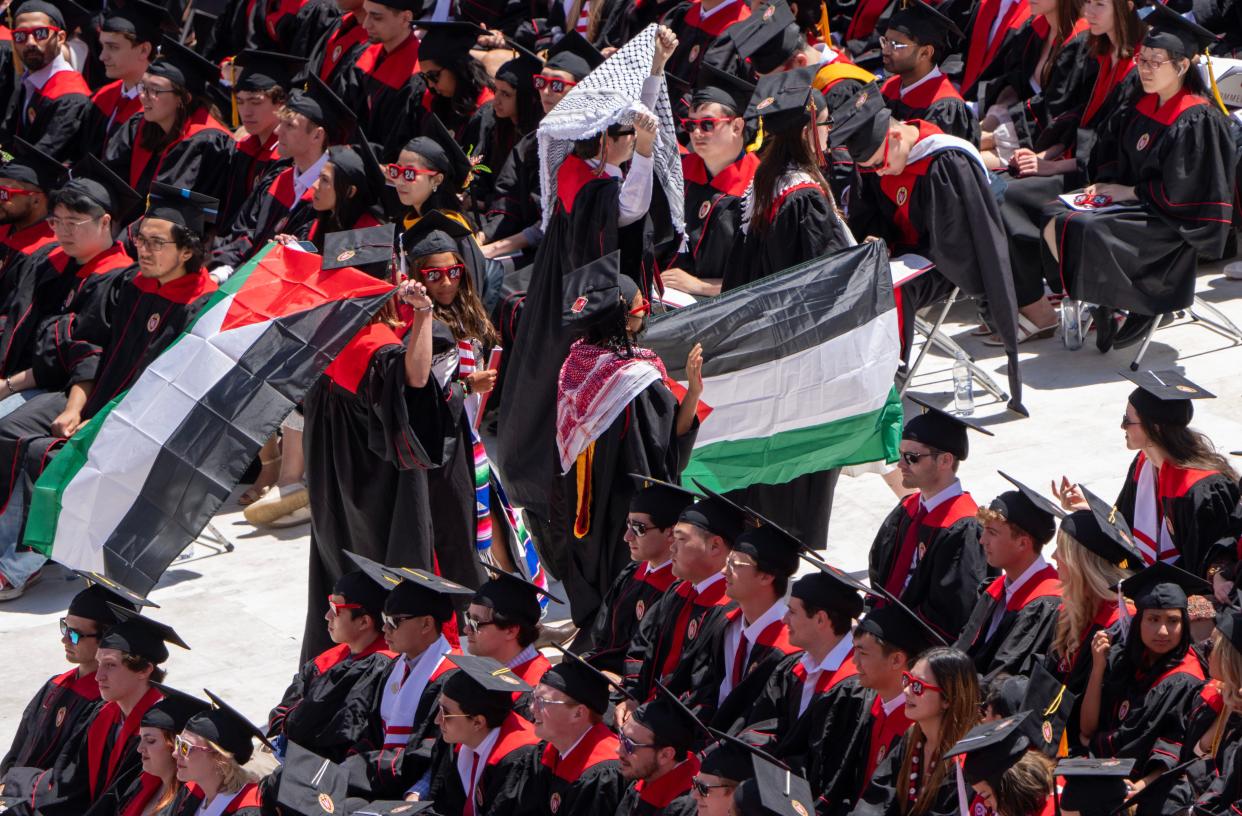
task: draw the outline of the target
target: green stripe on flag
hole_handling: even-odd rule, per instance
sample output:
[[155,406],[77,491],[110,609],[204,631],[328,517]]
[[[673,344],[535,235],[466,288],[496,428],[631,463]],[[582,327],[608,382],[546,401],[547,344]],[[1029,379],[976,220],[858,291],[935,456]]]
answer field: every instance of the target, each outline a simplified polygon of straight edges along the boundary
[[682,484],[690,484],[693,479],[718,492],[726,492],[758,483],[783,484],[800,476],[833,468],[876,461],[894,461],[897,457],[903,421],[902,404],[896,390],[892,389],[884,405],[877,410],[831,422],[784,432],[768,437],[722,441],[695,448],[682,476]]

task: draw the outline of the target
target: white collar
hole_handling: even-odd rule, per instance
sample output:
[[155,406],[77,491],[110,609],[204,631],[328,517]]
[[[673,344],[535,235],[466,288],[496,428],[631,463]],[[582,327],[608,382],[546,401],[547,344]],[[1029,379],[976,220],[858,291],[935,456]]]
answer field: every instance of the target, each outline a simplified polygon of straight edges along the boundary
[[852,633],[847,633],[829,653],[816,665],[812,664],[809,655],[804,652],[801,658],[802,665],[809,676],[826,670],[834,672],[839,669],[849,655],[853,648]]
[[120,87],[120,93],[123,98],[128,99],[138,98],[139,94],[139,82],[136,82],[131,88],[127,89],[126,88],[123,80]]
[[838,60],[839,56],[839,52],[825,43],[820,43],[811,47],[819,54],[819,60],[818,64],[823,65],[832,63]]
[[1035,560],[1015,581],[1011,583],[1008,578],[1005,578],[1004,585],[1006,599],[1013,596],[1016,592],[1036,574],[1048,565],[1040,554]]
[[929,513],[945,502],[962,494],[963,490],[959,479],[954,479],[954,481],[947,486],[941,491],[933,496],[922,495],[921,500],[924,508]]
[[886,702],[880,699],[883,711],[886,716],[890,715],[900,706],[904,705],[906,698],[905,692],[902,691],[891,700]]
[[305,172],[299,173],[295,165],[291,168],[294,175],[295,202],[300,199],[316,180],[328,158],[328,153],[325,151]]
[[243,792],[240,790],[233,792],[218,792],[216,796],[209,802],[205,801],[201,803],[196,813],[196,816],[220,816],[233,801],[236,798]]
[[693,588],[696,593],[701,594],[718,581],[724,580],[723,572],[712,574],[706,579],[694,585]]
[[37,89],[41,90],[54,74],[64,71],[74,71],[73,66],[58,52],[53,60],[42,68],[32,72],[28,72],[23,78],[23,82]]
[[738,619],[743,625],[742,633],[748,643],[753,645],[764,630],[773,623],[781,620],[788,608],[787,602],[782,598],[773,603],[755,622],[745,625],[745,617],[740,614]]
[[539,653],[533,644],[527,646],[512,659],[505,664],[507,668],[512,669],[535,658]]
[[646,562],[647,575],[659,571],[672,564],[671,555],[669,558],[655,566],[651,565],[650,562]]
[[500,730],[499,726],[491,729],[479,746],[473,749],[463,744],[458,755],[457,764],[458,770],[467,799],[473,799],[475,791],[467,789],[470,784],[470,776],[474,758],[478,757],[478,767],[475,771],[475,782],[477,786],[479,772],[487,762],[498,741]]
[[590,731],[592,727],[590,726],[586,729],[585,729],[579,737],[567,750],[559,752],[560,759],[563,759],[573,752],[578,747],[585,737]]
[[723,2],[709,10],[704,10],[700,2],[699,13],[700,21],[704,21],[722,10],[731,6],[739,0],[725,0]]
[[933,67],[931,71],[923,77],[907,86],[904,86],[898,81],[899,96],[903,97],[917,88],[933,80],[943,76],[938,67]]
[[[603,171],[611,177],[620,179],[624,177],[624,173],[619,166],[606,162],[603,166]],[[601,159],[590,159],[588,162],[592,169],[599,169],[601,163]]]

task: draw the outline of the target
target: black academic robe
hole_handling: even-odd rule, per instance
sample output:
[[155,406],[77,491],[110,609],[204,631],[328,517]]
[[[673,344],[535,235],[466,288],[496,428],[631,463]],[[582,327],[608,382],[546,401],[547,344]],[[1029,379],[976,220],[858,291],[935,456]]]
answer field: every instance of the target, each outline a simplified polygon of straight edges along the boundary
[[290,164],[282,167],[274,167],[242,204],[227,232],[218,235],[213,243],[208,263],[210,267],[228,266],[236,269],[278,234],[289,234],[301,239],[305,239],[316,215],[311,203],[314,193],[313,185],[305,190],[299,198],[296,194],[295,183],[296,168]]
[[855,675],[838,684],[817,709],[811,737],[809,760],[805,765],[808,780],[817,796],[816,813],[822,816],[848,812],[859,800],[878,768],[902,741],[911,723],[905,714],[904,699],[886,714],[881,698],[875,691],[861,687]]
[[[1201,689],[1187,717],[1186,731],[1177,764],[1192,762],[1181,774],[1161,778],[1151,784],[1160,790],[1144,796],[1139,805],[1138,816],[1171,816],[1194,804],[1196,812],[1214,813],[1213,807],[1202,799],[1210,793],[1215,782],[1228,767],[1231,750],[1242,741],[1242,713],[1227,712],[1222,723],[1221,714],[1225,707],[1219,683],[1210,680]],[[1200,742],[1206,735],[1214,748],[1204,757],[1197,752]]]
[[[740,63],[735,41],[726,33],[733,25],[749,17],[752,10],[746,0],[726,0],[725,7],[717,7],[704,21],[701,14],[701,3],[697,0],[689,0],[674,7],[665,14],[662,23],[676,34],[679,44],[665,66],[667,74],[687,83],[690,88],[696,87],[701,65],[706,64],[728,72]],[[674,94],[675,114],[684,114],[686,105],[679,94]]]
[[[914,748],[910,743],[910,732],[906,733],[878,765],[856,805],[850,812],[851,816],[886,816],[900,814],[898,791],[901,787],[909,787],[910,781],[899,776],[905,754]],[[926,790],[921,783],[918,798],[931,797],[932,801],[924,812],[930,816],[957,816],[960,812],[957,777],[951,764],[942,777],[940,784],[935,790]],[[944,760],[950,763],[954,760]]]
[[46,218],[19,230],[14,231],[10,225],[0,225],[0,289],[6,289],[11,285],[8,281],[9,270],[20,260],[29,256],[46,246],[57,241]]
[[80,134],[89,112],[91,91],[82,75],[63,62],[63,67],[50,75],[41,88],[35,88],[27,82],[19,79],[15,93],[15,103],[0,131],[11,136],[22,138],[39,150],[56,159],[67,162],[75,160],[79,154]]
[[409,140],[421,132],[421,123],[425,112],[422,101],[425,85],[418,71],[418,40],[412,34],[390,53],[385,54],[383,44],[374,43],[362,51],[351,71],[341,73],[335,89],[343,100],[355,107],[359,127],[372,138],[381,139],[377,153],[382,162],[395,162],[401,150]]
[[[1076,651],[1072,660],[1058,653],[1050,645],[1044,663],[1044,668],[1078,698],[1080,699],[1088,684],[1092,660],[1090,645],[1096,632],[1105,630],[1109,633],[1111,642],[1117,642],[1121,637],[1120,611],[1116,601],[1102,602],[1080,640]],[[1054,634],[1057,626],[1055,619],[1052,625]]]
[[979,597],[970,616],[955,645],[973,659],[980,674],[986,682],[1002,673],[1013,675],[1029,675],[1031,667],[1047,650],[1054,634],[1057,612],[1060,605],[1061,586],[1054,567],[1047,565],[1031,577],[1004,604],[1004,611],[995,632],[988,638],[988,631],[997,607],[1005,597],[1005,577],[997,577]]
[[130,98],[123,94],[123,80],[118,79],[98,88],[91,97],[91,106],[88,110],[87,120],[82,129],[79,150],[81,154],[91,153],[97,156],[102,156],[110,139],[133,117],[142,113],[141,96],[136,94]]
[[442,392],[434,381],[416,390],[405,385],[403,341],[385,324],[372,324],[361,331],[326,370],[304,399],[305,427],[303,439],[312,507],[310,570],[307,617],[303,641],[304,663],[331,646],[323,624],[327,596],[338,578],[353,567],[343,554],[346,549],[387,565],[434,569],[432,531],[426,469],[441,464],[452,433],[444,416]]
[[1208,785],[1207,790],[1200,794],[1195,801],[1194,813],[1204,813],[1213,816],[1237,816],[1242,813],[1242,736],[1238,735],[1237,725],[1231,721],[1230,730],[1232,739],[1222,741],[1222,750],[1218,751],[1216,761],[1216,770]]
[[586,638],[578,637],[574,643],[574,651],[586,650],[586,654],[593,655],[592,662],[598,668],[620,675],[624,670],[624,656],[639,625],[676,580],[672,573],[672,564],[670,560],[654,570],[648,562],[631,562],[620,573],[602,600],[599,610]]
[[590,728],[566,756],[562,757],[556,747],[549,743],[540,743],[528,766],[526,785],[530,786],[524,800],[533,813],[549,814],[553,816],[577,816],[581,814],[606,814],[615,812],[623,794],[626,783],[621,774],[617,756],[618,738],[602,723],[597,723]]
[[1233,215],[1234,149],[1226,119],[1207,100],[1182,90],[1162,105],[1153,93],[1141,98],[1121,136],[1116,178],[1099,179],[1133,186],[1137,201],[1111,211],[1081,212],[1065,209],[1053,216],[1060,257],[1059,270],[1072,298],[1145,315],[1159,315],[1188,307],[1193,299],[1197,257],[1217,259],[1223,252]]
[[137,752],[140,722],[147,710],[163,696],[156,688],[149,688],[127,716],[113,701],[98,708],[77,744],[60,753],[50,768],[16,766],[9,769],[3,779],[5,795],[25,799],[46,816],[80,816],[113,785],[125,790],[140,772],[141,758]]
[[[474,814],[491,816],[514,816],[523,812],[530,774],[525,773],[538,759],[540,749],[533,725],[512,711],[500,726],[496,742],[483,765],[475,770]],[[467,798],[458,765],[459,746],[446,743],[441,739],[436,741],[431,757],[432,781],[426,799],[435,802],[435,811],[444,816],[464,816]]]
[[894,75],[888,78],[881,88],[886,104],[896,119],[906,121],[917,119],[934,124],[944,133],[967,140],[977,147],[980,140],[980,128],[978,119],[966,104],[948,77],[937,72],[937,76],[923,78],[916,87],[902,94],[902,77]]
[[844,28],[833,29],[843,31],[843,42],[854,63],[869,71],[878,71],[882,69],[882,57],[878,42],[879,38],[888,28],[888,21],[892,15],[901,5],[894,0],[858,0],[852,4],[849,18]]
[[[264,812],[258,783],[248,782],[232,796],[228,804],[221,812],[221,816],[259,816]],[[203,793],[195,784],[191,783],[180,789],[174,802],[172,816],[197,816],[204,800]],[[217,794],[226,796],[229,794]]]
[[317,42],[339,17],[340,11],[333,0],[257,0],[252,4],[248,34],[247,48],[291,54],[304,55]]
[[[472,158],[477,157],[479,164],[472,176],[466,191],[470,201],[470,210],[474,215],[485,214],[487,202],[491,199],[498,172],[503,166],[520,136],[512,120],[496,118],[494,110],[494,102],[490,100],[480,106],[465,124],[460,142]],[[481,167],[489,168],[486,172]]]
[[[163,781],[158,777],[142,771],[132,776],[128,785],[113,785],[104,794],[91,805],[85,816],[144,816],[145,808],[158,797],[163,788]],[[175,816],[178,806],[178,795],[182,795],[183,786],[178,782],[178,788],[172,800],[158,810],[152,812],[149,816]]]
[[102,157],[104,162],[142,196],[148,193],[152,182],[160,182],[220,199],[224,194],[227,176],[222,170],[226,168],[233,139],[228,130],[201,107],[189,116],[177,140],[156,154],[146,149],[139,142],[139,131],[145,120],[140,116],[134,116],[110,138]]
[[954,639],[967,621],[987,572],[987,564],[979,541],[980,525],[974,517],[978,507],[967,492],[944,502],[922,518],[916,531],[911,526],[920,509],[920,493],[905,498],[884,520],[873,542],[869,558],[870,583],[883,585],[946,639]]
[[701,720],[722,731],[749,717],[751,707],[764,691],[775,670],[789,658],[801,654],[801,650],[789,643],[787,627],[781,618],[767,625],[750,646],[743,665],[740,679],[723,699],[719,699],[719,693],[726,678],[733,676],[736,652],[732,662],[726,651],[726,635],[731,625],[742,619],[742,611],[739,606],[725,612],[725,625],[712,630],[709,644],[696,657],[703,664],[696,673],[704,678],[704,682],[696,684],[691,691],[689,703]]
[[[965,100],[974,101],[979,99],[980,82],[998,76],[1003,68],[1003,61],[998,57],[1009,52],[1011,44],[1021,28],[1030,17],[1029,3],[1024,0],[1010,3],[1001,16],[1003,0],[980,0],[978,4],[965,0],[950,3],[950,16],[966,33],[961,75],[953,77]],[[993,25],[997,26],[995,36],[988,40]]]
[[538,149],[536,131],[522,135],[503,161],[493,184],[482,221],[482,229],[488,241],[494,241],[515,235],[527,228],[540,225],[542,215],[540,193]]
[[261,142],[257,136],[252,134],[233,143],[228,161],[227,178],[224,196],[221,200],[216,225],[216,234],[223,235],[230,229],[235,216],[246,204],[250,196],[266,178],[275,165],[288,166],[289,160],[280,157],[274,131],[265,142]]
[[697,811],[697,804],[690,793],[691,781],[699,770],[699,759],[695,754],[690,755],[656,780],[638,780],[627,787],[615,812],[615,816],[693,816]]
[[310,55],[309,66],[329,87],[336,87],[344,80],[343,75],[351,71],[362,51],[370,45],[366,31],[362,26],[358,10],[346,12],[337,19],[314,46]]
[[59,755],[77,744],[95,713],[102,704],[95,673],[79,676],[78,669],[74,668],[49,679],[28,704],[22,714],[11,747],[0,763],[0,778],[14,765],[43,769],[50,768]]
[[345,754],[363,735],[370,711],[357,705],[361,701],[369,701],[376,690],[359,681],[368,678],[372,680],[381,676],[366,659],[377,653],[393,657],[381,633],[375,639],[363,652],[351,656],[348,645],[338,644],[302,666],[282,697],[281,701],[269,714],[267,732],[270,739],[282,736],[323,757],[339,762]]
[[682,166],[685,189],[684,200],[686,246],[677,258],[676,266],[696,276],[712,278],[724,276],[740,231],[743,196],[753,177],[759,161],[755,153],[745,152],[736,161],[714,176],[710,176],[702,159],[691,152],[682,156]]

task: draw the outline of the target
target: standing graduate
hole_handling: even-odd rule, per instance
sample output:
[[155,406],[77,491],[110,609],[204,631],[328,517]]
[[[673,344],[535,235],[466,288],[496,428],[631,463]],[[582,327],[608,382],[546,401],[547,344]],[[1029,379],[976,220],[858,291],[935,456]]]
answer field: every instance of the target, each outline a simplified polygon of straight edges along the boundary
[[884,520],[872,544],[869,560],[869,581],[899,598],[944,638],[955,638],[967,621],[986,573],[985,557],[979,541],[981,530],[976,515],[978,508],[969,493],[964,492],[956,471],[969,452],[967,429],[972,429],[991,436],[989,431],[970,420],[945,413],[916,399],[927,411],[908,420],[903,431],[898,467],[904,488],[918,490],[903,499]]
[[71,160],[79,156],[81,131],[90,107],[90,89],[81,74],[72,67],[61,53],[69,32],[63,13],[57,6],[44,0],[27,0],[18,5],[13,16],[12,40],[15,53],[20,59],[23,70],[14,98],[9,104],[8,115],[0,131],[9,137],[25,138],[38,149],[61,161]]
[[165,6],[143,0],[132,0],[122,8],[109,8],[104,16],[99,35],[100,45],[99,57],[106,77],[111,81],[98,88],[92,95],[88,120],[81,133],[80,153],[102,156],[109,140],[132,118],[143,111],[139,84],[155,55],[162,35],[175,33],[176,25]]
[[412,22],[421,12],[422,0],[389,0],[391,5],[373,0],[364,0],[361,12],[362,25],[371,44],[361,52],[351,70],[340,74],[333,90],[353,105],[362,131],[382,139],[379,155],[383,162],[394,161],[402,147],[419,132],[424,113],[422,100],[426,87],[419,70],[419,41],[412,31]]
[[51,209],[49,195],[60,187],[65,175],[65,168],[60,162],[16,136],[8,150],[12,158],[0,165],[0,280],[4,279],[9,268],[20,259],[26,257],[55,240],[51,226],[47,219]]
[[206,816],[210,815],[259,816],[261,809],[259,788],[251,773],[241,767],[251,760],[254,750],[254,739],[258,739],[270,748],[261,731],[235,709],[208,690],[204,689],[213,707],[190,718],[177,738],[177,779],[186,784],[179,794],[174,810],[176,816]]

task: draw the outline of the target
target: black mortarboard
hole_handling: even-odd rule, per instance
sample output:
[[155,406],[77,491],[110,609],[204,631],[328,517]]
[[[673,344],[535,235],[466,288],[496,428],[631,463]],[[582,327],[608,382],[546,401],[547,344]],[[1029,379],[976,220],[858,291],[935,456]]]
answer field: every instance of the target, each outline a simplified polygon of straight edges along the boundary
[[395,570],[359,554],[345,550],[344,555],[351,561],[372,581],[387,591],[392,589],[404,580]]
[[19,16],[25,13],[43,13],[50,19],[53,24],[62,29],[66,28],[65,16],[60,7],[54,4],[40,0],[27,0],[16,7],[13,17],[14,21]]
[[291,740],[288,744],[277,791],[277,803],[295,813],[345,813],[349,772],[336,763],[318,755]]
[[958,26],[941,12],[922,0],[910,0],[904,5],[897,9],[890,17],[887,28],[904,34],[921,45],[931,45],[941,48],[948,45],[953,41],[962,39],[964,35]]
[[1215,395],[1200,387],[1175,370],[1161,370],[1159,371],[1123,372],[1125,376],[1138,386],[1129,396],[1129,401],[1141,417],[1157,424],[1187,426],[1193,417],[1193,399],[1214,398]]
[[156,664],[164,663],[170,657],[165,643],[171,643],[185,649],[190,648],[170,626],[142,615],[132,609],[109,602],[109,607],[118,620],[116,624],[108,628],[99,641],[99,648],[115,649],[142,657]]
[[891,600],[881,606],[871,609],[858,625],[858,631],[868,633],[906,653],[911,660],[934,646],[945,645],[944,639],[928,627],[926,623],[907,607],[899,602],[894,604]]
[[618,249],[594,260],[575,270],[564,280],[561,315],[562,321],[583,326],[601,321],[621,308],[620,267],[621,254]]
[[220,74],[218,66],[175,40],[165,35],[160,39],[158,56],[152,61],[147,70],[148,73],[165,78],[195,95],[203,94],[207,86],[215,83],[219,80]]
[[253,738],[257,738],[271,749],[271,746],[263,732],[239,712],[209,690],[203,689],[214,707],[191,718],[186,724],[184,729],[212,742],[232,755],[239,764],[244,764],[251,758],[253,751]]
[[154,704],[142,715],[140,726],[158,728],[173,734],[179,734],[191,718],[211,708],[211,703],[166,685],[154,683],[150,684],[164,696]]
[[162,34],[177,34],[177,26],[166,6],[141,0],[129,0],[123,8],[107,8],[100,31],[127,34],[133,37],[136,42],[146,42],[153,46],[158,45]]
[[359,604],[366,613],[370,614],[378,629],[387,594],[387,590],[376,583],[363,571],[359,569],[344,573],[334,584],[332,594],[341,596],[347,604]]
[[763,130],[773,133],[798,130],[814,120],[818,105],[822,102],[823,96],[812,87],[814,68],[774,73],[760,78],[754,92],[754,105],[747,116],[761,118]]
[[729,34],[739,53],[758,74],[767,74],[777,70],[794,55],[801,37],[797,22],[785,0],[771,0],[762,4],[748,17],[730,27]]
[[1029,679],[1022,675],[1002,675],[994,676],[987,685],[984,698],[993,715],[1001,718],[1011,716],[1024,710],[1022,703],[1025,699],[1029,688]]
[[558,646],[562,656],[561,662],[546,671],[539,682],[565,694],[575,701],[602,715],[606,712],[609,701],[609,688],[612,682],[608,677],[581,657]]
[[358,200],[364,204],[371,204],[379,200],[387,183],[386,175],[369,141],[363,139],[352,145],[337,145],[329,148],[329,162],[333,165],[334,178],[339,186],[352,185],[357,188],[355,194]]
[[963,775],[968,784],[997,780],[1003,773],[1019,761],[1026,752],[1030,743],[1022,728],[1022,724],[1029,716],[1030,712],[1024,712],[998,720],[977,725],[944,754],[945,759],[964,754]]
[[733,550],[752,557],[760,571],[773,575],[782,575],[788,578],[796,572],[799,564],[799,555],[805,548],[801,541],[775,523],[747,507],[745,527],[733,544]]
[[411,259],[440,252],[451,252],[460,253],[460,248],[456,241],[472,234],[471,228],[460,220],[454,218],[439,210],[431,210],[420,218],[401,235],[401,245],[407,257]]
[[745,508],[722,495],[703,486],[703,484],[695,480],[694,485],[704,494],[704,498],[698,500],[684,509],[679,517],[678,521],[692,524],[725,539],[731,547],[744,530],[749,513]]
[[219,201],[214,198],[186,189],[176,187],[159,182],[153,182],[149,190],[146,211],[144,217],[166,220],[179,225],[200,236],[204,234],[207,224],[214,222],[218,213]]
[[6,148],[12,158],[0,167],[0,176],[36,186],[47,194],[59,186],[67,171],[60,162],[19,137],[15,136]]
[[629,512],[644,513],[651,517],[653,524],[662,529],[674,525],[682,512],[698,495],[680,486],[637,474],[628,474],[635,484],[635,491],[631,498]]
[[1079,487],[1087,501],[1090,509],[1074,511],[1063,519],[1061,529],[1085,548],[1113,564],[1125,569],[1136,570],[1143,565],[1143,557],[1134,545],[1131,530],[1123,515],[1114,507],[1081,485]]
[[382,224],[376,226],[330,233],[324,237],[322,269],[331,270],[347,267],[354,267],[381,279],[387,279],[389,268],[393,258],[393,241],[395,226],[391,224]]
[[866,162],[882,148],[889,129],[891,116],[878,86],[874,83],[867,83],[858,92],[834,105],[835,99],[828,98],[831,129],[829,136],[831,147],[844,147],[856,163]]
[[489,564],[481,564],[491,577],[478,588],[472,602],[491,608],[494,612],[510,621],[536,625],[543,614],[539,599],[541,595],[557,603],[564,604],[565,602],[550,592],[518,576]]
[[1138,609],[1186,609],[1189,595],[1212,595],[1212,587],[1204,580],[1186,571],[1165,562],[1155,562],[1120,583],[1121,588],[1126,597],[1132,599]]
[[1215,626],[1229,642],[1235,650],[1242,653],[1242,610],[1232,607],[1225,607],[1216,615]]
[[567,33],[547,51],[547,57],[544,68],[563,71],[572,75],[576,81],[580,81],[605,60],[603,54],[592,46],[584,37],[575,30]]
[[740,78],[731,73],[723,71],[711,65],[704,63],[700,68],[697,81],[697,85],[691,95],[690,106],[696,106],[711,103],[716,103],[726,106],[739,115],[744,114],[755,91],[755,85]]
[[[1142,789],[1129,795],[1124,801],[1115,805],[1106,816],[1117,816],[1123,812],[1146,812],[1145,804],[1156,805],[1165,804],[1161,800],[1167,799],[1173,783],[1190,767],[1202,761],[1197,757],[1193,758],[1161,771]],[[1178,809],[1178,813],[1201,812],[1200,808]],[[1207,813],[1207,809],[1201,811]]]
[[1038,662],[1034,662],[1020,709],[1031,711],[1033,715],[1023,724],[1032,748],[1037,748],[1050,758],[1056,758],[1059,754],[1066,728],[1076,700],[1077,696]]
[[738,783],[754,778],[754,765],[753,760],[756,756],[765,757],[770,756],[752,742],[762,738],[756,732],[744,731],[736,736],[712,729],[710,733],[716,741],[702,751],[700,772],[720,777]]
[[88,153],[70,169],[70,179],[61,189],[85,195],[109,213],[117,224],[125,223],[142,202],[141,196],[122,179],[93,154]]
[[473,595],[473,590],[423,570],[403,567],[390,570],[403,579],[389,594],[385,604],[385,613],[417,616],[430,615],[441,624],[450,620],[454,613],[452,595]]
[[419,21],[416,27],[424,29],[428,32],[421,40],[419,46],[419,61],[430,60],[439,66],[444,67],[456,62],[459,57],[467,55],[480,36],[488,32],[474,23],[458,21],[440,22]]
[[991,509],[1002,514],[1007,521],[1025,531],[1041,546],[1051,540],[1056,531],[1056,521],[1065,514],[1062,509],[1037,491],[1018,481],[1002,471],[997,471],[1001,476],[1018,488],[1016,491],[1007,491],[997,496],[989,505]]
[[917,397],[907,395],[911,401],[925,409],[923,413],[915,416],[908,420],[904,427],[902,438],[920,443],[940,451],[950,453],[960,460],[966,460],[969,450],[967,429],[971,429],[989,436],[995,435],[989,430],[968,418],[953,415],[926,402]]
[[769,816],[800,816],[814,812],[815,799],[809,784],[805,779],[792,773],[789,769],[759,756],[754,756],[752,760],[754,765],[754,778],[745,781],[735,792],[734,800],[739,813]]
[[1060,797],[1061,810],[1074,810],[1086,816],[1106,814],[1125,801],[1128,789],[1125,783],[1135,765],[1135,759],[1077,757],[1061,760],[1056,766],[1054,772],[1057,777],[1063,777],[1065,781]]
[[657,680],[655,697],[636,708],[632,716],[638,724],[652,731],[658,744],[672,747],[678,752],[691,750],[702,741],[702,736],[711,732],[682,701]]
[[422,127],[422,135],[411,140],[402,148],[418,154],[434,169],[444,174],[448,183],[455,188],[463,188],[472,168],[471,161],[456,139],[435,113],[424,116]]
[[448,659],[460,669],[452,672],[446,678],[442,694],[461,705],[464,713],[474,716],[481,715],[489,722],[501,720],[514,709],[515,694],[530,691],[531,687],[527,684],[510,669],[492,658],[468,655],[447,655]]
[[544,67],[543,60],[512,39],[506,38],[509,46],[517,52],[517,57],[502,64],[496,71],[495,78],[507,82],[517,90],[529,88],[533,90],[532,80],[534,75],[538,74]]
[[75,569],[74,572],[88,582],[89,586],[75,595],[68,607],[67,614],[94,620],[106,626],[115,623],[119,620],[109,605],[114,604],[135,612],[140,607],[158,608],[158,605],[132,590],[109,578],[96,572]]
[[327,85],[312,71],[302,88],[291,91],[285,104],[286,108],[305,117],[325,129],[328,144],[346,144],[353,137],[357,122],[356,116],[351,108]]
[[1221,36],[1210,31],[1169,8],[1161,2],[1151,2],[1152,11],[1145,18],[1148,29],[1142,45],[1151,48],[1163,48],[1174,58],[1185,58],[1204,52],[1209,45],[1219,40]]
[[434,802],[424,801],[383,800],[369,803],[352,812],[352,816],[414,816],[435,806]]
[[241,69],[235,85],[236,91],[263,91],[278,86],[286,90],[290,89],[294,78],[305,66],[306,59],[298,56],[254,49],[248,49],[239,53],[234,60],[234,65]]
[[864,606],[862,597],[859,593],[859,582],[838,569],[818,559],[803,555],[803,559],[818,569],[801,577],[792,584],[791,596],[819,608],[834,610],[842,613],[853,619],[860,615]]

